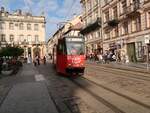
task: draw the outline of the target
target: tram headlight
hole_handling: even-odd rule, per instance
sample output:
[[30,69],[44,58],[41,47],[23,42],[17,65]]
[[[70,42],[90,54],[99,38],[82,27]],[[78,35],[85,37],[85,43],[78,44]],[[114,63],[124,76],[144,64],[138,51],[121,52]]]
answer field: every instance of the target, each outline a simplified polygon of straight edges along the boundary
[[69,62],[68,66],[70,67],[71,65]]

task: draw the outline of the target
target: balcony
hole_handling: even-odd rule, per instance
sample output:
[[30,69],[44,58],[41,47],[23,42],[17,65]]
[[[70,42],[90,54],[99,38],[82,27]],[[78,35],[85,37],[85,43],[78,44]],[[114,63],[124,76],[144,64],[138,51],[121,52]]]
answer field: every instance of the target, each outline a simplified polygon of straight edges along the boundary
[[97,20],[93,22],[86,26],[87,27],[82,28],[81,32],[80,30],[81,35],[82,33],[83,35],[95,30],[101,27],[101,19],[99,17],[96,19]]
[[119,24],[119,20],[117,19],[113,19],[111,20],[110,20],[107,22],[109,26],[114,27],[115,27]]
[[134,15],[139,14],[140,4],[139,2],[135,2],[131,4],[129,4],[131,5],[127,7],[126,10],[125,14],[129,16],[133,16]]

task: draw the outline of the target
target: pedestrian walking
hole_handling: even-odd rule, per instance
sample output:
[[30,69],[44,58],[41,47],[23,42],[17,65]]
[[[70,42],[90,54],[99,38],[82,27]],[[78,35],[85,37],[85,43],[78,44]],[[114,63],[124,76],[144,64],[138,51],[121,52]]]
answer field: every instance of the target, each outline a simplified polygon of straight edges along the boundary
[[40,65],[40,60],[39,56],[36,56],[37,64]]
[[31,55],[29,55],[27,59],[27,63],[30,64],[32,62]]
[[43,59],[43,63],[46,64],[46,57],[44,55]]
[[35,67],[37,65],[37,61],[36,56],[33,61]]
[[97,54],[98,62],[101,63],[103,62],[103,59],[102,54],[98,53],[100,54]]

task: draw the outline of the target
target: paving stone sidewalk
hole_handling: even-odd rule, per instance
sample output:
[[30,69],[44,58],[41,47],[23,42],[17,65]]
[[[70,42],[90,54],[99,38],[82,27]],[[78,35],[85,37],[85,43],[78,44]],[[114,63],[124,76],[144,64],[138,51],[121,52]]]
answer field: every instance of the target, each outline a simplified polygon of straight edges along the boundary
[[[0,107],[0,113],[58,113],[54,103],[53,102],[50,97],[46,86],[44,81],[44,76],[39,73],[35,67],[31,64],[25,64],[23,67],[22,72],[21,70],[20,75],[18,75],[15,77],[19,79],[15,81],[17,82],[16,84],[14,83],[12,88],[11,89]],[[38,81],[36,78],[38,77]],[[39,78],[43,77],[42,79]],[[39,74],[41,76],[38,76]]]

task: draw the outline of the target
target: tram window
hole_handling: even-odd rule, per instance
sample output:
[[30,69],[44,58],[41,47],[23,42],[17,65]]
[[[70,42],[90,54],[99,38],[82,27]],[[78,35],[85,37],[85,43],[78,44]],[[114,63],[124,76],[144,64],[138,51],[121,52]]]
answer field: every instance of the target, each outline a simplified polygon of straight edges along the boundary
[[84,53],[84,44],[80,43],[68,43],[67,46],[67,54],[70,55],[83,55]]

